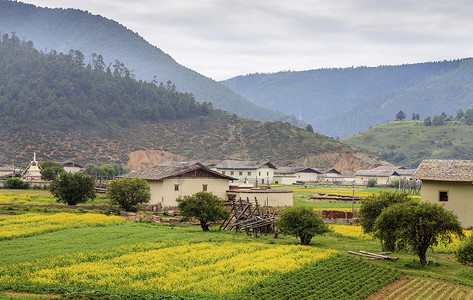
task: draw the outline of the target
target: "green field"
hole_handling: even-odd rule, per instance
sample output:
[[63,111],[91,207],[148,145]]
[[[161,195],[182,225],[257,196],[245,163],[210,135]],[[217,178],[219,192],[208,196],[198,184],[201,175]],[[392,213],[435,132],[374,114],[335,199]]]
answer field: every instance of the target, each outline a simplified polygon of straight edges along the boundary
[[464,123],[454,119],[441,126],[425,126],[423,121],[399,121],[378,125],[349,137],[343,139],[342,141],[347,144],[366,152],[377,155],[394,164],[416,168],[422,160],[431,158],[442,159],[471,159],[473,152],[471,145],[473,144],[473,126]]
[[[382,252],[379,242],[367,235],[363,235],[360,227],[347,225],[331,225],[333,232],[313,238],[310,246],[299,246],[299,240],[294,237],[281,235],[277,238],[270,236],[249,237],[245,234],[218,230],[218,226],[213,226],[210,232],[204,233],[199,226],[167,225],[147,222],[127,221],[114,216],[95,215],[84,210],[52,211],[33,211],[23,207],[18,210],[2,210],[0,214],[0,243],[0,299],[47,299],[58,298],[103,299],[261,299],[363,299],[371,295],[389,295],[395,299],[416,298],[416,288],[427,294],[429,285],[436,286],[435,291],[444,286],[450,289],[444,296],[473,295],[473,270],[454,261],[452,254],[457,244],[431,249],[427,257],[434,262],[425,268],[420,266],[417,256],[409,253],[396,253],[401,259],[397,261],[373,261],[348,255],[348,251]],[[353,188],[342,187],[310,186],[304,188],[293,186],[296,205],[314,204],[341,208],[339,203],[311,203],[303,201],[312,193],[322,191],[329,193],[353,193]],[[26,195],[50,202],[48,191],[28,191]],[[377,193],[386,189],[356,189],[354,194]],[[411,289],[404,290],[397,280],[406,280]],[[10,190],[0,194],[17,198],[22,192],[12,196]]]

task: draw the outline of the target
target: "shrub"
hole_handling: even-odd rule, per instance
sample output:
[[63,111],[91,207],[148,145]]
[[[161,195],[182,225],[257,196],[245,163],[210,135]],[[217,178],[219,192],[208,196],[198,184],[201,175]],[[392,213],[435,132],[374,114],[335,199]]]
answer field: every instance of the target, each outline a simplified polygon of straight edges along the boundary
[[377,180],[373,178],[372,178],[368,180],[367,185],[368,187],[372,187],[376,186],[377,182]]
[[29,188],[29,184],[26,182],[18,178],[8,178],[5,184],[5,188],[10,189],[27,189]]
[[66,203],[69,205],[75,205],[79,203],[84,203],[89,199],[93,199],[96,197],[95,190],[95,186],[94,179],[90,176],[79,173],[72,174],[70,173],[63,173],[59,177],[52,181],[50,188],[51,192],[56,198],[58,202]]
[[457,261],[463,264],[469,265],[473,265],[473,235],[463,241],[455,252],[455,257]]
[[210,231],[208,224],[210,222],[214,222],[219,220],[226,219],[230,216],[230,212],[222,206],[226,201],[211,193],[202,191],[190,196],[179,197],[176,201],[178,202],[178,207],[182,216],[184,221],[188,220],[191,218],[195,218],[199,220],[201,227],[203,231]]
[[138,204],[144,203],[148,203],[151,197],[150,190],[150,186],[146,180],[138,178],[124,178],[112,181],[108,189],[107,195],[110,199],[112,204],[119,205],[120,208],[126,211],[137,211]]
[[305,207],[292,207],[285,209],[278,221],[275,223],[282,232],[300,237],[301,241],[301,244],[305,245],[309,244],[313,236],[317,234],[322,234],[330,231],[330,230],[319,215],[315,213],[313,209]]

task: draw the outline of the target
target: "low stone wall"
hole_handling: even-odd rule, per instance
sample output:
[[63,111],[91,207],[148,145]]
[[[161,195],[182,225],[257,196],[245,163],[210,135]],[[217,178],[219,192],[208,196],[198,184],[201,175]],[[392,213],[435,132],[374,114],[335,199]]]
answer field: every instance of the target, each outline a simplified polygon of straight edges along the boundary
[[131,212],[127,212],[121,211],[120,216],[126,219],[133,220],[148,220],[153,221],[159,223],[176,224],[178,223],[183,224],[187,224],[196,225],[200,223],[196,221],[185,222],[185,223],[181,222],[179,217],[166,217],[160,216],[157,214],[143,214]]

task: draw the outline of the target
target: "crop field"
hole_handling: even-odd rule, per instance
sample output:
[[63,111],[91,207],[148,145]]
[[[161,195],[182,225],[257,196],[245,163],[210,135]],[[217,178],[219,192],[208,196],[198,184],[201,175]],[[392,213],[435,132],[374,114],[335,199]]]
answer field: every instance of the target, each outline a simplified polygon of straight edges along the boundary
[[[28,205],[66,205],[61,203],[57,202],[53,195],[49,191],[39,190],[6,190],[0,189],[0,204]],[[81,205],[108,205],[108,199],[103,196],[98,196],[95,200],[89,201],[85,204],[78,204]]]
[[117,216],[109,216],[98,214],[81,214],[61,213],[49,215],[44,215],[31,213],[15,216],[8,216],[0,217],[0,240],[10,239],[20,237],[26,237],[68,228],[74,228],[92,226],[102,226],[117,225],[125,223],[125,220]]
[[249,286],[302,267],[308,264],[334,255],[338,251],[293,245],[272,245],[256,243],[204,243],[192,244],[180,242],[159,242],[124,246],[100,252],[79,253],[36,261],[32,263],[22,263],[0,268],[0,282],[4,289],[14,289],[20,285],[24,288],[40,291],[48,290],[58,293],[64,292],[64,287],[82,293],[88,293],[92,290],[98,293],[140,295],[138,294],[159,295],[172,293],[180,295],[221,296],[238,293]]
[[371,300],[392,299],[396,300],[413,299],[433,299],[431,300],[440,299],[473,299],[473,288],[435,279],[410,276],[399,280],[388,285],[372,296],[367,299]]
[[[440,245],[428,251],[428,259],[436,262],[420,269],[417,256],[409,253],[396,253],[401,259],[397,261],[375,261],[348,255],[347,251],[365,250],[371,252],[382,252],[381,245],[372,236],[364,234],[360,226],[335,224],[330,226],[331,232],[322,236],[315,236],[309,246],[301,246],[298,238],[281,234],[276,239],[271,235],[262,235],[257,238],[238,233],[218,230],[218,226],[212,227],[210,232],[202,232],[199,226],[168,225],[126,220],[119,217],[87,212],[76,213],[64,212],[32,213],[25,208],[19,215],[5,215],[9,210],[3,210],[0,218],[0,299],[48,299],[57,298],[80,299],[339,299],[365,299],[370,296],[376,299],[426,299],[435,295],[448,299],[472,297],[473,273],[471,267],[460,265],[451,258],[459,240],[445,247]],[[48,192],[34,191],[29,196],[48,197]],[[16,193],[14,197],[28,197],[28,193]]]

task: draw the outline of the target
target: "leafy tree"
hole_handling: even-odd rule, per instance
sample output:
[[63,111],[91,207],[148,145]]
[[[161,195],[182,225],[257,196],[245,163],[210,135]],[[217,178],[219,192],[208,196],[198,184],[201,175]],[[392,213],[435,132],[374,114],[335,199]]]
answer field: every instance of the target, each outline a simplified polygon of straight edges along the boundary
[[418,113],[417,112],[415,118],[416,116],[416,120],[420,120],[420,114]]
[[405,113],[401,110],[396,114],[396,119],[394,120],[399,120],[401,121],[405,119],[406,117]]
[[42,169],[41,172],[41,176],[43,180],[54,180],[60,174],[64,172],[64,167],[59,163],[51,161],[45,161],[40,164]]
[[28,189],[29,187],[29,186],[28,182],[26,182],[18,178],[9,178],[6,180],[5,187],[7,189]]
[[118,205],[126,211],[137,211],[138,204],[144,203],[148,203],[151,198],[150,187],[149,183],[145,180],[138,178],[122,178],[111,182],[108,188],[107,195],[110,199],[112,204]]
[[473,109],[467,109],[465,112],[465,118],[466,124],[471,125],[473,125]]
[[185,222],[191,218],[195,218],[199,220],[203,232],[210,231],[208,223],[229,218],[230,212],[222,206],[225,201],[217,196],[209,192],[202,191],[190,196],[179,197],[176,201],[178,202],[178,207]]
[[434,246],[441,242],[444,243],[450,243],[454,235],[460,237],[464,236],[461,225],[454,213],[446,210],[441,206],[436,204],[411,200],[411,201],[396,204],[384,209],[376,220],[374,225],[375,235],[381,240],[384,245],[391,245],[398,250],[407,249],[412,251],[418,255],[422,266],[427,265],[426,254],[429,247]]
[[300,237],[302,245],[308,245],[313,237],[317,234],[322,234],[330,231],[327,225],[323,221],[321,217],[312,209],[304,207],[292,207],[285,209],[281,216],[277,221],[276,224],[282,232]]
[[431,126],[432,122],[431,121],[431,117],[429,116],[425,118],[424,121],[424,125],[427,126]]
[[310,132],[314,132],[313,129],[312,125],[310,124],[309,123],[306,127],[306,130]]
[[432,125],[437,126],[441,126],[445,124],[445,117],[442,115],[435,115],[432,120]]
[[458,109],[456,114],[456,118],[459,119],[463,118],[465,115],[463,110],[462,109]]
[[373,178],[370,178],[367,183],[368,188],[369,187],[373,187],[376,186],[377,182],[377,179]]
[[373,194],[367,197],[361,201],[360,215],[361,223],[362,228],[364,232],[370,234],[374,232],[374,224],[377,217],[381,214],[382,210],[394,204],[407,202],[411,199],[408,193],[388,192],[382,192],[377,195]]
[[416,114],[417,113],[413,112],[411,118],[411,120],[416,120]]
[[69,205],[75,205],[79,203],[85,203],[89,199],[95,199],[96,195],[95,192],[95,185],[94,180],[91,176],[80,173],[62,173],[59,177],[52,181],[50,188],[51,192],[56,198],[58,202],[66,203]]

